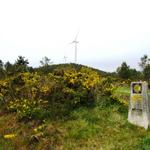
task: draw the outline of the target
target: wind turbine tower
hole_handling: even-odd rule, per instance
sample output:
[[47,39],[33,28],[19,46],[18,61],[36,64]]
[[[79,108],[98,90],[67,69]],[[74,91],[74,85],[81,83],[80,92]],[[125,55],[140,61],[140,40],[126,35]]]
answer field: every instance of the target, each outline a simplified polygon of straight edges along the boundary
[[70,43],[73,44],[74,42],[75,46],[75,63],[77,63],[77,45],[79,42],[78,43],[77,39],[79,32],[78,32],[76,36],[74,41]]
[[68,62],[67,61],[67,58],[69,57],[65,56],[64,56],[63,60],[64,58],[64,63]]

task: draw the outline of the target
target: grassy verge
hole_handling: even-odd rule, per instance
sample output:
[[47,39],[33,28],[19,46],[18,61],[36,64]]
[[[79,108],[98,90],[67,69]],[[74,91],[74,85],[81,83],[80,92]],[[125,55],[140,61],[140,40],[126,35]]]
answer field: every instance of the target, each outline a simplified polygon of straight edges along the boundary
[[[121,94],[123,97],[125,95],[130,96],[130,87],[128,86],[129,87],[125,86],[123,87],[118,87],[116,91],[116,94]],[[150,99],[150,89],[148,92],[148,96]]]
[[116,91],[117,93],[121,94],[125,94],[129,95],[130,93],[130,87],[125,86],[123,87],[118,87]]

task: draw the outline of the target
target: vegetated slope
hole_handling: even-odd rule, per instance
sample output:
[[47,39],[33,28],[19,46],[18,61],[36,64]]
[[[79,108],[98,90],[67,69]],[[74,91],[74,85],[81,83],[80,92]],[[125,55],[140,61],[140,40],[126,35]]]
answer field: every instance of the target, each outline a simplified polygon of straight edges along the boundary
[[[150,133],[149,129],[147,132],[145,129],[129,124],[127,120],[127,108],[126,108],[119,104],[106,103],[104,99],[104,103],[98,104],[94,107],[83,107],[76,109],[71,113],[70,118],[63,120],[64,119],[55,121],[47,119],[43,122],[34,121],[34,120],[27,122],[18,122],[15,114],[7,114],[1,115],[0,120],[0,149],[10,149],[17,150],[24,149],[26,150],[31,149],[35,149],[39,150],[43,149],[45,150],[49,149],[64,150],[94,150],[99,149],[112,150],[110,149],[119,150],[139,150],[145,147],[149,148]],[[14,133],[15,137],[11,138],[4,138],[4,135],[13,135]]]
[[56,69],[61,69],[70,67],[71,68],[75,68],[73,69],[79,70],[84,67],[84,68],[88,68],[92,70],[97,72],[98,73],[103,76],[109,76],[114,75],[115,77],[115,74],[113,73],[106,72],[98,69],[87,66],[80,64],[71,63],[68,63],[64,64],[54,64],[46,66],[42,66],[34,69],[34,71],[42,71],[46,73],[51,72],[52,72]]
[[102,76],[95,71],[87,67],[75,68],[67,65],[67,67],[59,65],[52,70],[47,72],[42,71],[47,71],[45,66],[44,70],[37,69],[36,72],[31,73],[29,72],[20,73],[15,76],[10,77],[0,82],[0,149],[40,149],[52,149],[57,150],[62,149],[66,150],[73,149],[81,150],[102,149],[139,149],[148,146],[150,132],[130,124],[127,121],[127,113],[128,107],[123,105],[118,99],[114,99],[113,94],[115,87],[110,77]]

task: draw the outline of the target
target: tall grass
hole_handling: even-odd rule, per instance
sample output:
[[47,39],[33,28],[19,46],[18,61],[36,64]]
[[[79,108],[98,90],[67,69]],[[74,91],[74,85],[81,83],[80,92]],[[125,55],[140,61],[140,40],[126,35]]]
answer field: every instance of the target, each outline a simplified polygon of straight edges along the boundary
[[[66,119],[62,120],[53,121],[51,120],[47,120],[41,124],[40,122],[30,122],[26,123],[20,122],[20,123],[15,119],[14,114],[10,114],[5,116],[0,116],[0,149],[14,149],[16,150],[24,147],[24,149],[38,149],[71,150],[95,150],[99,149],[110,150],[136,150],[140,149],[149,147],[149,138],[150,134],[150,130],[146,130],[143,128],[138,127],[131,124],[127,121],[128,108],[120,104],[116,104],[114,100],[114,102],[108,99],[101,100],[95,106],[91,107],[84,107],[78,108],[71,112],[70,117]],[[3,135],[9,131],[17,133],[17,137],[14,139],[4,139]],[[44,128],[41,128],[39,132],[44,134],[40,137],[37,136],[40,134],[33,131],[43,125],[44,123]],[[32,136],[36,136],[39,138],[37,142],[33,141]],[[105,103],[101,101],[107,102]]]

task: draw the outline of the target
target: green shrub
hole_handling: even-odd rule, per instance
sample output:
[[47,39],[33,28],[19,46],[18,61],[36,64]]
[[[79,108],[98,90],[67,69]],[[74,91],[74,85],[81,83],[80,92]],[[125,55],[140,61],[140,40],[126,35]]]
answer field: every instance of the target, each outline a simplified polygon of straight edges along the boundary
[[0,137],[0,150],[4,150],[7,149],[11,150],[15,150],[15,147],[13,143],[12,142],[12,141],[5,139],[4,140],[4,136],[3,138],[1,134]]
[[149,150],[150,148],[150,136],[146,137],[145,137],[142,142],[142,149],[145,150]]
[[18,118],[21,119],[27,118],[30,119],[44,119],[44,118],[46,115],[46,111],[43,106],[43,103],[44,105],[46,101],[41,100],[35,101],[36,100],[22,99],[23,100],[18,99],[14,101],[10,101],[8,105],[8,109],[11,111],[16,111],[18,115]]
[[105,78],[100,76],[98,73],[88,68],[83,67],[78,70],[71,68],[58,69],[53,71],[53,72],[46,75],[40,75],[37,73],[28,73],[30,72],[21,73],[4,81],[0,81],[0,99],[3,99],[5,104],[9,111],[16,111],[20,119],[21,118],[36,118],[40,119],[50,115],[51,117],[56,118],[60,116],[68,115],[72,109],[82,106],[90,106],[97,101],[101,101],[101,97],[108,96],[108,97],[112,96],[115,88],[113,85],[113,80],[109,77]]

